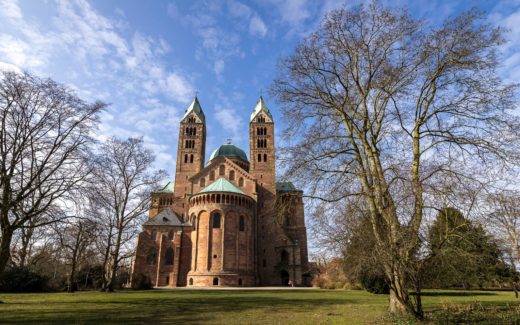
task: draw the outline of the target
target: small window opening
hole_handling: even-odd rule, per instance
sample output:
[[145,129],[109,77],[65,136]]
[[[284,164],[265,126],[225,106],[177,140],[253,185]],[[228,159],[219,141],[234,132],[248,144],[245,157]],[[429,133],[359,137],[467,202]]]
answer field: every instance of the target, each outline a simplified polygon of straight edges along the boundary
[[174,251],[171,247],[167,249],[165,255],[165,265],[173,265],[174,257]]
[[213,216],[213,228],[220,228],[221,221],[221,217],[220,213],[215,213]]
[[193,285],[193,278],[190,278],[189,281],[189,285]]
[[219,278],[214,278],[213,280],[213,284],[214,286],[218,286],[219,284]]
[[239,221],[239,231],[244,231],[245,229],[245,221],[243,216],[240,216]]

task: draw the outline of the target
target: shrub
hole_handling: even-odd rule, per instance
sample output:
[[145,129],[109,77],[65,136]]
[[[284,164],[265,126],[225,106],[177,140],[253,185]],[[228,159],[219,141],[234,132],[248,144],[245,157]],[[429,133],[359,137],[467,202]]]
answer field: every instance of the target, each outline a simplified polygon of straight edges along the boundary
[[365,290],[372,293],[377,294],[389,294],[389,287],[383,275],[378,273],[368,272],[370,271],[364,271],[359,274],[359,280]]
[[46,291],[47,287],[48,278],[32,271],[30,269],[23,267],[14,267],[5,270],[0,276],[0,292],[39,292]]
[[140,273],[136,275],[135,276],[132,282],[132,289],[138,290],[142,290],[151,289],[151,282],[148,278],[148,277],[141,273]]
[[431,320],[436,324],[502,324],[520,324],[520,309],[518,305],[492,306],[487,306],[479,302],[475,303],[469,304],[443,304],[440,309],[431,314]]

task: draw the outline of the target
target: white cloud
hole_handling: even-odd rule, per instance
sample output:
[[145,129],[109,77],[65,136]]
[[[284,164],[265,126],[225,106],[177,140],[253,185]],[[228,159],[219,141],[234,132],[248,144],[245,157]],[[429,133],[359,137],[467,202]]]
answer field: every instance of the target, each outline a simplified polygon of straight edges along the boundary
[[252,36],[259,37],[264,37],[267,32],[267,26],[257,13],[248,6],[240,2],[231,0],[232,1],[228,1],[228,5],[229,13],[234,17],[245,22],[249,22],[249,32]]
[[224,70],[225,64],[223,59],[217,59],[214,64],[214,70],[216,75],[219,76],[221,75]]
[[2,12],[5,17],[12,19],[20,19],[23,17],[17,0],[0,0],[0,12]]
[[256,36],[263,37],[266,35],[267,31],[267,27],[260,17],[259,17],[255,15],[251,18],[249,28],[251,35]]
[[167,12],[169,16],[173,18],[177,18],[179,14],[179,11],[176,4],[171,2],[167,4]]
[[190,82],[186,78],[181,75],[177,73],[170,73],[166,79],[165,90],[170,98],[176,99],[180,101],[185,103],[189,102],[194,93],[194,89]]
[[233,17],[242,18],[248,19],[252,14],[253,13],[250,7],[240,2],[236,1],[229,1],[228,3],[229,11]]
[[500,72],[505,79],[510,82],[518,82],[520,79],[520,14],[520,7],[513,11],[512,12],[512,7],[505,2],[499,2],[491,13],[488,19],[490,23],[498,25],[505,28],[506,30],[505,36],[507,41],[501,48],[503,57],[502,66]]
[[311,13],[308,7],[309,2],[305,0],[272,0],[270,1],[277,9],[279,14],[283,21],[294,27],[298,26],[311,16]]
[[224,132],[228,132],[227,136],[233,139],[235,143],[239,142],[242,137],[243,137],[244,131],[241,127],[243,123],[242,124],[242,120],[235,110],[228,108],[217,108],[215,114],[215,118],[222,127]]
[[[0,0],[0,20],[4,25],[0,27],[0,68],[31,71],[44,76],[50,76],[60,82],[65,82],[83,98],[87,100],[103,99],[111,104],[101,116],[102,122],[95,137],[101,140],[111,136],[125,137],[146,135],[146,144],[160,157],[170,159],[176,142],[177,133],[172,131],[172,125],[176,124],[187,103],[191,100],[194,92],[193,80],[186,72],[168,66],[164,55],[170,51],[170,45],[162,38],[154,38],[142,33],[128,33],[129,26],[124,20],[124,15],[118,14],[117,21],[103,16],[84,0],[50,2],[48,8],[52,15],[47,22],[25,19],[22,11],[15,1]],[[171,172],[176,161],[157,163]],[[165,97],[168,103],[163,103]]]
[[8,63],[0,61],[0,70],[9,71],[13,71],[19,73],[23,72],[22,71],[18,66]]
[[[227,62],[233,59],[245,57],[245,53],[240,47],[245,30],[248,34],[254,37],[265,37],[268,30],[267,26],[258,13],[248,6],[236,0],[228,0],[227,2],[211,1],[207,1],[197,2],[191,9],[192,14],[186,16],[185,23],[201,38],[201,46],[197,51],[196,58],[200,60],[204,59],[209,68],[213,70],[218,80],[223,80],[222,78]],[[231,24],[222,24],[223,19],[229,21],[231,17]]]

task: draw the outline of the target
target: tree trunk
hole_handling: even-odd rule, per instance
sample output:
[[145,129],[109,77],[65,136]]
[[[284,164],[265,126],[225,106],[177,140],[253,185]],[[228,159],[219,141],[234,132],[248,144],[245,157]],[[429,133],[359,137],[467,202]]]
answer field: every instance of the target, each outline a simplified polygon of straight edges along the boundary
[[33,229],[32,225],[26,228],[22,228],[22,247],[20,253],[20,267],[24,267],[30,254],[29,250],[30,244],[31,239],[34,232],[34,227]]
[[82,232],[83,228],[81,222],[78,226],[78,228],[76,236],[74,245],[70,272],[69,271],[68,286],[67,290],[70,294],[71,293],[75,291],[74,285],[74,281],[77,264],[79,251],[81,243],[81,241]]
[[3,273],[9,261],[11,256],[10,253],[10,249],[12,238],[13,232],[11,228],[9,227],[4,227],[6,228],[2,228],[2,236],[0,240],[0,273]]
[[403,286],[405,275],[397,270],[396,269],[393,273],[392,280],[390,284],[389,307],[389,313],[396,315],[410,315],[419,319],[423,319],[423,316],[420,287],[417,287],[416,298],[416,303],[415,307],[412,301],[411,302],[409,291]]
[[71,268],[69,274],[69,276],[67,282],[67,292],[72,293],[75,291],[74,284],[74,280],[76,268],[76,262],[74,257],[73,260],[71,264]]
[[101,285],[102,291],[105,291],[107,287],[107,283],[108,281],[107,277],[108,271],[108,266],[110,253],[112,236],[112,225],[110,225],[110,228],[107,241],[107,246],[105,252],[104,251],[103,270],[102,283]]
[[390,285],[389,306],[389,312],[392,314],[401,315],[405,315],[408,311],[408,306],[404,302],[409,300],[408,293],[403,290],[399,285]]
[[114,283],[118,266],[119,252],[121,243],[122,231],[122,226],[118,224],[117,233],[117,239],[114,247],[113,262],[111,266],[109,281],[108,281],[106,289],[107,292],[113,292],[114,290]]

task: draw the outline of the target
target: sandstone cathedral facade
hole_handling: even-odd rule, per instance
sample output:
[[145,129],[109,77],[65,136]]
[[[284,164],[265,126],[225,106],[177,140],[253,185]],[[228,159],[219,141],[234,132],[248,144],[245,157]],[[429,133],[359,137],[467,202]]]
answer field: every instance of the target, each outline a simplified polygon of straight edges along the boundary
[[289,182],[276,182],[275,167],[274,121],[261,96],[251,115],[249,127],[250,147],[250,161],[243,150],[228,142],[213,151],[207,163],[205,163],[206,141],[205,115],[197,98],[190,105],[180,123],[175,180],[152,194],[148,220],[143,225],[143,229],[138,238],[132,273],[132,284],[144,279],[155,287],[200,286],[260,286],[287,285],[293,281],[297,285],[309,285],[307,243],[302,193]]

